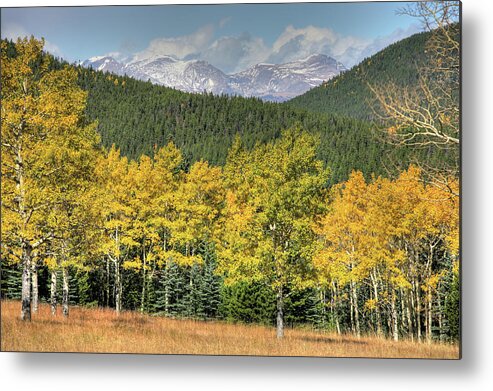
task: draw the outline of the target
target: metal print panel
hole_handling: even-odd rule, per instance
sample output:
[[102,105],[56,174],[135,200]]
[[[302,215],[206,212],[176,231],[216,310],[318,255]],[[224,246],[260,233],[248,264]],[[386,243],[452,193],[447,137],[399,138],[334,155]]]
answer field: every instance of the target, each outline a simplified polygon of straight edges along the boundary
[[1,201],[1,351],[397,358],[460,359],[460,66],[461,32],[459,1],[386,2],[1,8]]

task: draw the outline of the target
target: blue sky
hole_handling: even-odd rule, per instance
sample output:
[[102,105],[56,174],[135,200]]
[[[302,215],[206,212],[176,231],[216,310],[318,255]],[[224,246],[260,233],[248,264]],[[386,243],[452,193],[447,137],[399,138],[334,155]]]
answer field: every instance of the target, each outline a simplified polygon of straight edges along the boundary
[[266,4],[192,5],[84,7],[2,8],[1,31],[2,37],[14,38],[30,34],[47,39],[46,49],[70,61],[75,61],[110,53],[120,59],[133,55],[143,57],[162,54],[172,55],[182,59],[204,59],[228,73],[239,71],[259,62],[287,62],[318,53],[330,55],[349,67],[391,43],[417,32],[419,28],[418,20],[409,17],[396,14],[396,10],[403,7],[406,3],[392,2],[372,3]]

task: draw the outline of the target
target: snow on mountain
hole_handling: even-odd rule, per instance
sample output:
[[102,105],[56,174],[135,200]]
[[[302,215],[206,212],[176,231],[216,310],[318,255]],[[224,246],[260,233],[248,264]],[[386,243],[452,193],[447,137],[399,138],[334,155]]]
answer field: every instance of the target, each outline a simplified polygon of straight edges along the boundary
[[283,64],[258,64],[244,71],[231,76],[233,89],[240,91],[242,96],[272,97],[268,100],[286,100],[302,94],[314,87],[319,85],[324,81],[329,80],[346,69],[343,65],[332,58],[322,55],[313,55],[305,59]]
[[212,65],[202,60],[179,60],[170,56],[163,55],[146,58],[134,58],[127,63],[120,62],[109,56],[103,56],[93,57],[83,62],[83,66],[122,75],[127,75],[142,80],[149,80],[153,83],[175,88],[187,92],[211,92],[215,94],[232,94],[244,96],[252,96],[272,101],[284,101],[299,95],[346,70],[342,64],[327,56],[319,54],[310,56],[302,60],[281,64],[267,64],[261,63],[239,73],[228,75]]
[[96,70],[103,71],[111,72],[113,73],[120,74],[123,66],[120,62],[109,56],[97,56],[89,59],[85,61],[83,61],[81,65],[87,67],[91,67]]

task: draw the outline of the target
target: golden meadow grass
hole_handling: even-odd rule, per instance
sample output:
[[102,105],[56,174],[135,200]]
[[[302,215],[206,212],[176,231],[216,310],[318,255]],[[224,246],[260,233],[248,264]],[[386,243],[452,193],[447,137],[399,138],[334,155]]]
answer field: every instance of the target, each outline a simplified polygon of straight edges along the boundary
[[395,341],[373,337],[363,337],[359,339],[353,336],[297,329],[287,329],[285,339],[276,340],[274,328],[255,325],[243,325],[220,322],[170,319],[145,315],[135,312],[124,312],[118,316],[112,309],[93,309],[78,307],[71,308],[70,317],[65,319],[59,314],[55,317],[51,316],[49,306],[42,304],[30,323],[19,320],[20,306],[19,301],[2,301],[1,306],[1,351],[64,352],[84,352],[182,354],[228,355],[311,356],[340,357],[424,358],[437,359],[459,359],[459,349],[457,344],[421,343],[406,341]]

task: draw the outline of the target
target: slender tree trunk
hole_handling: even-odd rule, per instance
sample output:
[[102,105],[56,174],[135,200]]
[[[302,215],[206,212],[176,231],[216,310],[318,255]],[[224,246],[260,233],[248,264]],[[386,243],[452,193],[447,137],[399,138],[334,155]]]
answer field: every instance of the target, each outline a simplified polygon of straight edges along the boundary
[[354,313],[355,331],[358,338],[361,336],[360,325],[359,313],[358,298],[357,289],[356,285],[352,280],[351,283],[351,293],[353,300]]
[[165,265],[165,293],[165,311],[166,315],[169,315],[170,294],[169,283],[169,266],[167,262]]
[[62,276],[63,280],[62,295],[62,312],[64,317],[68,317],[69,313],[69,283],[68,268],[66,267],[62,267]]
[[21,298],[22,302],[21,307],[21,319],[24,321],[31,321],[31,253],[29,245],[23,241],[22,246],[22,262],[23,266],[22,281],[22,287]]
[[354,302],[353,297],[351,293],[351,289],[349,289],[350,308],[350,315],[351,331],[354,335],[355,331],[354,314]]
[[335,323],[336,323],[336,329],[338,334],[340,335],[341,333],[338,311],[338,295],[337,288],[334,282],[332,283],[333,295],[333,307],[334,311],[333,311]]
[[146,260],[145,247],[145,243],[144,241],[143,248],[143,278],[142,282],[141,301],[141,306],[140,310],[142,314],[145,310],[146,292]]
[[277,315],[276,334],[278,339],[280,339],[284,337],[284,319],[283,308],[284,304],[283,289],[281,285],[278,289],[277,296]]
[[419,283],[417,280],[414,285],[415,285],[416,305],[416,312],[415,310],[416,316],[416,325],[417,337],[418,341],[422,341],[421,328],[421,303],[420,292],[419,294],[420,288]]
[[57,271],[52,269],[51,274],[50,295],[51,314],[55,317],[57,310]]
[[398,328],[398,320],[396,302],[396,298],[395,289],[392,288],[391,303],[391,308],[392,328],[392,333],[393,339],[394,341],[398,341],[399,337]]
[[378,286],[376,277],[372,274],[370,274],[374,293],[374,296],[376,303],[375,311],[376,315],[377,336],[382,336],[381,312],[380,307],[378,290]]
[[426,311],[427,315],[427,319],[426,323],[427,327],[427,333],[426,338],[428,343],[432,343],[432,302],[433,298],[431,288],[430,286],[427,293],[427,307]]
[[32,272],[32,308],[34,313],[38,313],[39,299],[38,278],[38,268],[36,264],[37,263],[33,263]]
[[115,259],[115,306],[117,314],[121,313],[122,307],[122,292],[121,273],[120,269],[119,260]]
[[407,322],[407,317],[405,316],[406,312],[406,307],[404,291],[401,287],[399,290],[400,301],[401,307],[401,332],[404,336],[404,333],[409,334],[409,328]]
[[327,316],[326,311],[326,292],[325,288],[320,288],[320,300],[322,304],[322,329],[325,329],[326,319]]
[[[22,276],[21,305],[21,319],[24,321],[31,321],[31,315],[31,251],[32,249],[26,238],[21,238],[21,255],[23,271]],[[18,210],[20,216],[23,223],[23,228],[26,228],[28,220],[25,202],[25,190],[24,164],[22,152],[22,138],[25,121],[24,115],[23,117],[18,131],[17,140],[18,144],[17,147],[15,159],[16,187],[18,192],[17,196]],[[27,95],[26,80],[24,80],[24,94]],[[23,116],[26,112],[26,106],[23,107]]]
[[109,307],[110,297],[110,264],[109,259],[106,259],[106,289],[105,306],[108,307]]
[[413,298],[412,291],[410,292],[409,288],[406,292],[407,298],[407,306],[406,313],[408,325],[409,334],[412,342],[414,340],[413,318],[412,316]]
[[439,336],[439,340],[442,341],[444,340],[443,319],[443,314],[442,312],[443,308],[442,308],[440,295],[439,294],[437,298],[438,314],[438,320]]
[[[122,282],[120,266],[120,257],[116,256],[114,259],[115,269],[115,305],[116,313],[120,315],[122,308]],[[115,231],[115,235],[116,247],[120,250],[120,238],[118,226]]]

